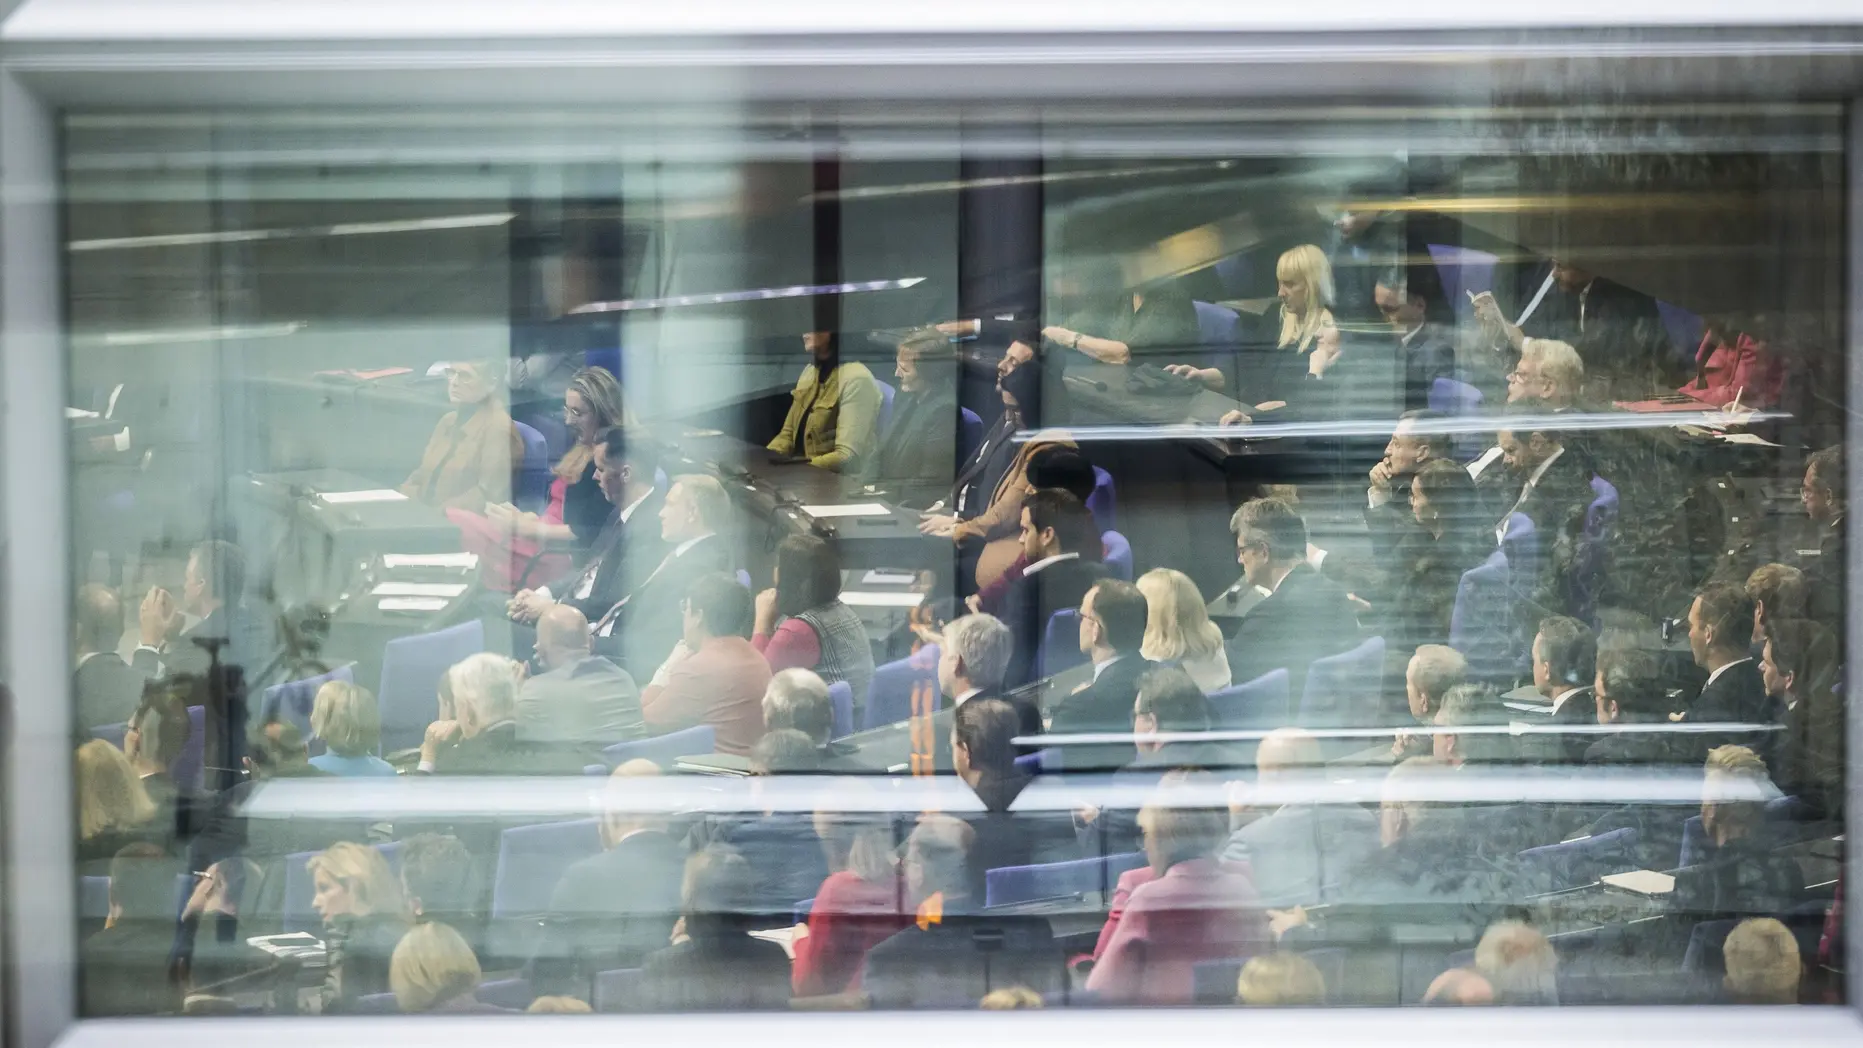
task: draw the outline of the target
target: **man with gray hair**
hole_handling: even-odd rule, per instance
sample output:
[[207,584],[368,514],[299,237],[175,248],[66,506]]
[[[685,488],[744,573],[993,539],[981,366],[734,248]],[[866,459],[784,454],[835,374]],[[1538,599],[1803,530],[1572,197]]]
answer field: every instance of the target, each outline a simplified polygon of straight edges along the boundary
[[441,717],[428,726],[420,750],[419,772],[451,775],[552,774],[576,775],[595,754],[593,747],[520,740],[518,733],[516,699],[526,672],[522,664],[499,654],[482,653],[470,656],[446,671],[451,695],[451,709],[441,709]]
[[1014,643],[1010,628],[992,614],[976,613],[951,620],[943,631],[938,674],[941,691],[952,707],[980,698],[1002,698],[1017,710],[1020,733],[1028,735],[1040,734],[1044,729],[1039,707],[1027,696],[1006,696],[1000,691],[1012,659]]
[[669,550],[660,563],[591,625],[595,651],[614,659],[637,678],[648,676],[665,660],[681,637],[681,603],[693,582],[701,576],[732,569],[732,552],[726,537],[730,513],[730,498],[718,480],[708,475],[688,474],[674,477],[660,510],[660,533]]
[[1271,594],[1246,614],[1229,644],[1228,657],[1233,681],[1250,681],[1278,668],[1289,671],[1291,694],[1302,695],[1307,671],[1314,660],[1339,653],[1356,645],[1360,638],[1356,610],[1342,587],[1315,570],[1307,561],[1308,530],[1298,511],[1284,499],[1266,497],[1243,504],[1230,521],[1236,537],[1237,557],[1249,582]]
[[820,770],[833,773],[855,773],[871,771],[871,767],[857,758],[857,746],[833,741],[833,711],[828,686],[815,671],[802,668],[789,668],[772,675],[761,701],[766,734],[786,730],[801,731],[817,749]]
[[1557,959],[1554,949],[1544,934],[1521,920],[1504,920],[1491,925],[1482,936],[1474,954],[1475,968],[1493,987],[1497,1003],[1511,1005],[1555,1005],[1559,1003],[1555,976]]

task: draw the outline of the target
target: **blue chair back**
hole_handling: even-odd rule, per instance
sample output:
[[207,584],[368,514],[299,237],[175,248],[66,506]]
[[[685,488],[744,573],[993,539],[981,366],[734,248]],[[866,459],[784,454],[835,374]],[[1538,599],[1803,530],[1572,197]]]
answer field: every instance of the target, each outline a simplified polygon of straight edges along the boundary
[[530,982],[523,978],[507,978],[480,982],[475,995],[477,1000],[485,1004],[517,1011],[527,1008],[535,998]]
[[1524,872],[1546,890],[1557,890],[1594,883],[1603,875],[1637,869],[1640,865],[1637,850],[1640,835],[1634,827],[1625,827],[1600,835],[1524,850],[1517,857]]
[[546,913],[556,886],[567,869],[576,862],[599,853],[602,848],[596,819],[587,819],[506,828],[500,835],[499,849],[494,875],[490,914],[493,919],[534,918]]
[[476,619],[439,631],[397,638],[386,643],[377,698],[381,716],[383,745],[388,752],[420,745],[427,725],[435,719],[437,711],[437,688],[440,678],[452,665],[485,649],[483,622]]
[[915,688],[929,688],[928,693],[934,701],[930,708],[935,709],[938,690],[937,668],[941,652],[937,645],[927,645],[906,658],[877,666],[869,685],[862,726],[864,730],[907,720],[912,714],[912,696]]
[[1193,993],[1191,1003],[1201,1005],[1235,1004],[1237,996],[1237,986],[1240,972],[1248,959],[1242,958],[1228,958],[1214,960],[1198,961],[1193,964]]
[[1495,254],[1453,245],[1428,244],[1427,248],[1439,273],[1446,296],[1462,319],[1473,318],[1473,307],[1469,301],[1469,292],[1479,293],[1493,290],[1494,273],[1499,261]]
[[1132,581],[1134,569],[1132,551],[1129,541],[1118,531],[1107,531],[1102,534],[1105,567],[1112,576],[1128,582]]
[[1285,723],[1291,700],[1290,673],[1283,668],[1273,670],[1250,681],[1209,693],[1208,698],[1215,719],[1214,727],[1226,730],[1245,730],[1257,728],[1271,728]]
[[715,748],[715,729],[709,725],[698,725],[693,727],[642,740],[614,744],[603,749],[602,756],[610,767],[617,767],[628,760],[639,759],[652,760],[663,766],[668,766],[679,757],[713,753]]
[[1079,651],[1078,632],[1078,613],[1076,609],[1063,609],[1054,613],[1047,623],[1037,659],[1037,675],[1046,678],[1086,662],[1086,656]]
[[1108,472],[1099,466],[1094,466],[1095,486],[1085,504],[1094,518],[1096,529],[1103,533],[1117,529],[1116,508],[1116,492],[1114,480]]
[[1618,513],[1618,494],[1614,486],[1600,477],[1594,476],[1591,481],[1595,499],[1588,506],[1584,531],[1574,551],[1569,580],[1569,600],[1574,618],[1593,623],[1595,609],[1608,573],[1609,541]]
[[206,730],[204,712],[204,706],[191,706],[187,708],[190,725],[190,733],[182,749],[169,767],[170,774],[178,790],[185,794],[192,793],[199,789],[204,771],[204,747]]
[[751,575],[746,569],[740,568],[735,571],[736,578],[740,585],[747,589],[753,589]]
[[882,435],[886,433],[889,427],[893,409],[896,390],[891,384],[876,378],[875,383],[881,395],[881,402],[877,422],[877,432]]
[[1703,921],[1694,925],[1690,932],[1683,959],[1683,970],[1700,975],[1718,977],[1725,974],[1724,946],[1727,938],[1740,922],[1739,918]]
[[1707,860],[1711,844],[1707,836],[1702,818],[1698,814],[1684,820],[1677,864],[1678,868],[1699,865]]
[[611,773],[612,769],[605,763],[593,763],[584,765],[582,771],[585,776],[596,777],[604,777]]
[[540,513],[548,502],[550,485],[553,481],[547,438],[539,430],[523,422],[513,420],[513,424],[522,440],[523,452],[520,462],[514,467],[511,490],[513,503],[522,509]]
[[1483,564],[1461,574],[1452,611],[1448,646],[1464,654],[1472,678],[1479,681],[1497,682],[1511,677],[1516,659],[1510,631],[1511,607],[1508,592],[1508,565],[1505,553],[1497,549]]
[[595,1012],[610,1014],[628,1011],[633,1008],[639,986],[642,980],[643,968],[630,968],[605,971],[596,973],[593,980],[593,999],[590,1003]]
[[126,721],[117,723],[94,726],[91,730],[92,737],[106,741],[119,750],[123,748],[127,727]]
[[1095,858],[986,870],[986,908],[1097,892],[1110,895],[1122,874],[1146,864],[1147,860],[1142,851]]
[[812,913],[812,908],[815,901],[815,896],[797,902],[792,909],[792,919],[794,924],[801,924],[806,923]]
[[1382,683],[1385,643],[1383,637],[1371,637],[1348,652],[1315,660],[1310,666],[1301,699],[1299,722],[1306,726],[1363,726],[1377,723]]
[[1226,347],[1236,345],[1239,315],[1236,311],[1227,307],[1203,301],[1194,301],[1193,305],[1197,318],[1201,343],[1207,347]]
[[619,381],[624,379],[622,372],[622,350],[618,345],[587,349],[584,354],[585,365],[589,367],[600,367],[606,370]]
[[277,722],[287,722],[295,725],[306,739],[311,738],[310,719],[316,693],[323,685],[332,681],[354,682],[355,663],[350,663],[320,675],[274,685],[264,690],[258,723],[262,725]]
[[1014,758],[1014,765],[1029,775],[1053,774],[1059,770],[1062,751],[1060,747],[1052,747]]
[[853,733],[853,705],[851,684],[845,681],[838,681],[828,685],[828,690],[832,713],[832,737],[841,738]]
[[[1475,386],[1451,378],[1437,378],[1432,383],[1428,395],[1428,403],[1431,410],[1450,417],[1465,417],[1479,415],[1485,394]],[[1486,440],[1486,435],[1479,433],[1456,433],[1451,436],[1451,447],[1457,458],[1466,459],[1478,455]]]
[[1664,330],[1671,344],[1671,348],[1678,360],[1692,364],[1705,332],[1705,322],[1701,316],[1658,299],[1657,307]]
[[960,423],[958,452],[956,461],[960,463],[967,462],[982,441],[984,429],[981,417],[974,411],[969,408],[960,408]]

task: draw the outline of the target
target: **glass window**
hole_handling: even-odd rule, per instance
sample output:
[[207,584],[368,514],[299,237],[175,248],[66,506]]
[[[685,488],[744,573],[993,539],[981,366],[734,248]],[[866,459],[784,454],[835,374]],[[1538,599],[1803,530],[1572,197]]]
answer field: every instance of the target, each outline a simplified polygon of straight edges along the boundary
[[1836,106],[1622,106],[1584,109],[1053,106],[1025,114],[844,109],[491,112],[69,112],[63,116],[81,1014],[787,1010],[1203,1005],[1627,1004],[1840,1001],[1844,691],[1843,113]]

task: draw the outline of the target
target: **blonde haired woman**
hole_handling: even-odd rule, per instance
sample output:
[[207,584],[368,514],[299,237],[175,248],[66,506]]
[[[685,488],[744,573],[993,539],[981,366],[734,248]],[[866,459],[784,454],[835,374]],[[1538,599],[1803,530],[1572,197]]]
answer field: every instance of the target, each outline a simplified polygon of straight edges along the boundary
[[380,714],[375,698],[368,690],[347,681],[330,681],[321,686],[314,699],[310,722],[313,735],[325,743],[326,752],[310,759],[310,764],[328,774],[342,776],[394,776],[394,768],[375,754],[380,738]]
[[1157,567],[1138,578],[1137,587],[1147,601],[1148,619],[1141,652],[1147,660],[1179,663],[1205,693],[1230,686],[1231,675],[1220,629],[1209,619],[1205,602],[1193,581],[1179,570]]
[[[1276,267],[1278,310],[1267,317],[1274,340],[1272,349],[1256,347],[1253,364],[1245,365],[1240,390],[1243,403],[1254,402],[1256,412],[1284,412],[1291,407],[1300,414],[1316,413],[1341,384],[1336,367],[1342,358],[1340,336],[1334,321],[1335,284],[1329,260],[1319,246],[1304,243],[1281,254]],[[1232,411],[1221,419],[1224,424],[1247,423],[1251,418],[1242,411]]]
[[489,589],[512,593],[525,578],[551,579],[569,572],[573,553],[589,548],[614,508],[608,504],[595,477],[594,448],[609,428],[633,423],[617,378],[603,368],[589,367],[575,373],[564,395],[564,423],[573,442],[554,468],[547,507],[542,514],[519,510],[508,502],[486,505],[484,515],[452,509],[448,515],[462,528],[464,548],[481,556],[481,577]]
[[404,935],[394,949],[390,965],[389,980],[400,1010],[410,1013],[477,1013],[500,1012],[505,1010],[477,1001],[474,995],[482,976],[481,966],[470,946],[458,932],[443,923],[430,922],[417,925]]
[[157,808],[127,757],[108,742],[94,738],[77,748],[75,762],[79,833],[78,854],[79,862],[107,864],[123,846],[140,842],[167,843],[168,829],[156,824]]
[[389,962],[397,944],[410,926],[411,912],[399,880],[377,849],[354,843],[340,841],[309,859],[306,865],[312,877],[312,905],[323,920],[328,963],[321,995],[325,1013],[349,1010],[360,997],[389,991]]

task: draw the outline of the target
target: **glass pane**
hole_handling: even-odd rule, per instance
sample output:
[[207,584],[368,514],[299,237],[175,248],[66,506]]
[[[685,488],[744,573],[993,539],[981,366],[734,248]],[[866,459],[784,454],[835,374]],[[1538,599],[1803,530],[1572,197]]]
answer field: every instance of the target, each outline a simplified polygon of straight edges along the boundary
[[71,113],[64,117],[82,1004],[84,1015],[1265,1005],[1713,1003],[1838,1000],[1843,779],[1842,118],[1837,107],[1269,109],[1226,104],[1131,111],[1058,105],[1029,113],[729,108],[657,112]]

